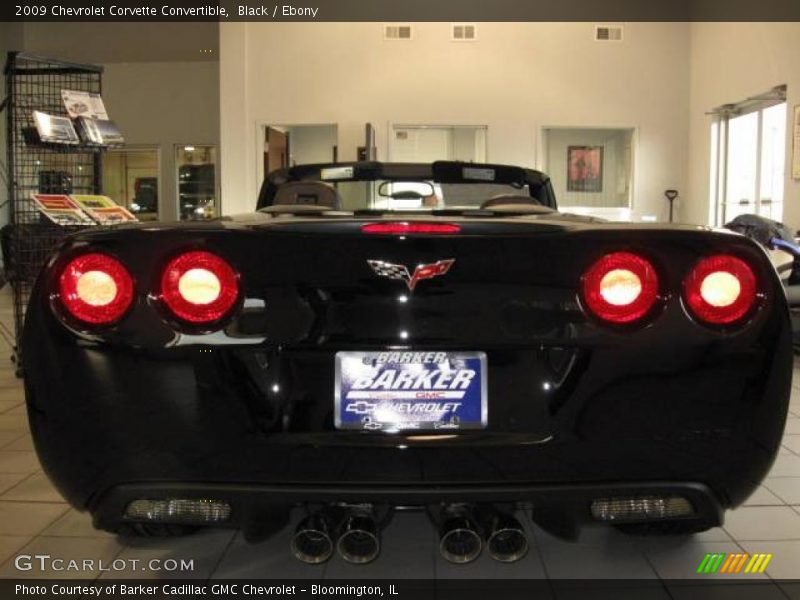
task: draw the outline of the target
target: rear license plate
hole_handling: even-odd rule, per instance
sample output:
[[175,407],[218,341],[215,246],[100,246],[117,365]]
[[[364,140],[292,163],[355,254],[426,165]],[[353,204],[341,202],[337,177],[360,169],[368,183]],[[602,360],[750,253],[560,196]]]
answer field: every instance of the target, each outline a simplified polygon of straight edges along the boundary
[[438,431],[486,428],[488,420],[486,354],[482,352],[420,352],[389,351],[385,352],[337,352],[335,360],[335,424],[337,429],[382,431],[417,430],[434,430]]

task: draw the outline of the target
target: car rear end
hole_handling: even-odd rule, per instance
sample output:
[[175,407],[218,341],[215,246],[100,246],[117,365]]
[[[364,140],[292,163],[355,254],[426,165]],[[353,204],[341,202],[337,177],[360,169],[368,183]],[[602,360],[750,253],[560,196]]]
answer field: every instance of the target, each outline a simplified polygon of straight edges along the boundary
[[[426,507],[442,516],[442,508],[528,505],[539,522],[566,535],[585,522],[630,523],[677,520],[705,527],[721,523],[723,509],[742,503],[767,473],[779,446],[788,403],[792,366],[789,318],[782,286],[762,249],[742,236],[690,227],[666,228],[601,224],[572,219],[452,216],[348,218],[260,218],[182,227],[136,228],[80,234],[66,243],[41,274],[25,320],[24,357],[29,414],[37,448],[46,472],[73,506],[92,511],[96,525],[114,530],[127,523],[203,524],[241,527],[253,539],[283,523],[293,505],[328,511],[333,507]],[[68,305],[71,262],[89,254],[111,257],[128,275],[108,272],[118,290],[130,289],[130,303],[108,322]],[[202,294],[226,300],[209,311]]]

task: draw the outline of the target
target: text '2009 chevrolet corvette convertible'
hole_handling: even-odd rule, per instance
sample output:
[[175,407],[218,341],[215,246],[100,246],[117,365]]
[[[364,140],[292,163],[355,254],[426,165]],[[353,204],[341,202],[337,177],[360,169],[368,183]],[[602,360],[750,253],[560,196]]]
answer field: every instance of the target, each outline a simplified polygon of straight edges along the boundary
[[784,290],[763,249],[742,235],[702,227],[612,223],[558,212],[549,179],[540,172],[515,167],[458,163],[394,164],[368,162],[293,167],[271,173],[262,188],[256,213],[199,223],[140,225],[84,231],[69,237],[45,267],[29,301],[23,343],[26,393],[33,436],[46,473],[73,506],[90,511],[98,528],[147,534],[183,533],[199,525],[240,527],[251,541],[278,531],[295,507],[307,511],[290,542],[297,558],[322,563],[336,550],[351,562],[368,562],[379,553],[381,529],[399,506],[425,509],[440,532],[442,554],[453,562],[469,562],[484,548],[497,560],[516,560],[528,546],[513,510],[525,506],[538,524],[561,536],[574,537],[582,524],[599,521],[633,533],[694,532],[720,524],[725,509],[742,503],[767,473],[779,446],[787,410],[792,370],[791,334]]

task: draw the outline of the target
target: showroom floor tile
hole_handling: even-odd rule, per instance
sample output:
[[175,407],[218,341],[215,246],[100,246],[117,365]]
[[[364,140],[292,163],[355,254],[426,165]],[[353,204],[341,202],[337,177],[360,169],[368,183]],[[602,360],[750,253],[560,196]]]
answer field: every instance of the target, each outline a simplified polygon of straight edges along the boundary
[[[140,560],[194,558],[196,578],[279,578],[334,579],[345,577],[436,577],[445,583],[470,578],[621,578],[637,580],[637,597],[647,600],[707,598],[707,587],[674,583],[673,578],[697,578],[696,569],[705,553],[724,552],[774,553],[773,559],[763,578],[797,577],[800,572],[800,365],[795,371],[790,417],[780,453],[768,478],[739,510],[729,512],[724,526],[692,537],[647,538],[624,535],[611,528],[585,527],[577,543],[564,543],[532,523],[526,515],[521,518],[531,540],[528,555],[516,564],[504,565],[484,555],[468,566],[451,565],[438,556],[436,534],[422,512],[397,513],[385,534],[383,554],[369,566],[354,567],[336,557],[322,566],[306,566],[290,556],[287,545],[296,520],[271,539],[255,544],[247,544],[240,533],[232,531],[208,531],[182,539],[146,541],[120,538],[94,529],[88,516],[71,508],[63,501],[42,472],[33,448],[24,410],[21,382],[14,376],[14,365],[3,357],[10,354],[9,338],[10,324],[8,287],[0,290],[0,577],[40,575],[36,570],[20,574],[13,565],[15,555],[41,553],[68,558],[90,558],[110,561],[119,558]],[[559,581],[537,593],[537,597],[583,598],[581,583]],[[800,587],[784,586],[784,591],[759,589],[760,600],[791,597],[800,599]],[[720,598],[747,598],[750,590],[742,583],[720,593]],[[130,577],[148,575],[130,568],[120,573],[103,573],[103,577]],[[614,581],[601,588],[611,598],[619,597]],[[593,586],[593,597],[599,597],[597,587]],[[57,578],[70,574],[51,572]],[[160,573],[169,578],[176,573]]]
[[307,565],[293,558],[289,551],[289,539],[295,524],[294,523],[266,541],[254,544],[248,544],[238,532],[222,557],[212,577],[217,579],[282,578],[312,579],[322,580],[327,565]]

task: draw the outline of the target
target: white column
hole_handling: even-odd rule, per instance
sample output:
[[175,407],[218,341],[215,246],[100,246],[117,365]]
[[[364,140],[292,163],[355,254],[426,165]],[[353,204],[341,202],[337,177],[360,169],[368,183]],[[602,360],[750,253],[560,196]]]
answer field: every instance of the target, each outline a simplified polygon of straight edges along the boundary
[[248,53],[247,42],[248,24],[244,22],[222,22],[220,26],[220,62],[220,160],[221,212],[226,215],[253,211],[256,205],[258,188],[255,178],[255,124],[250,117],[248,91]]

